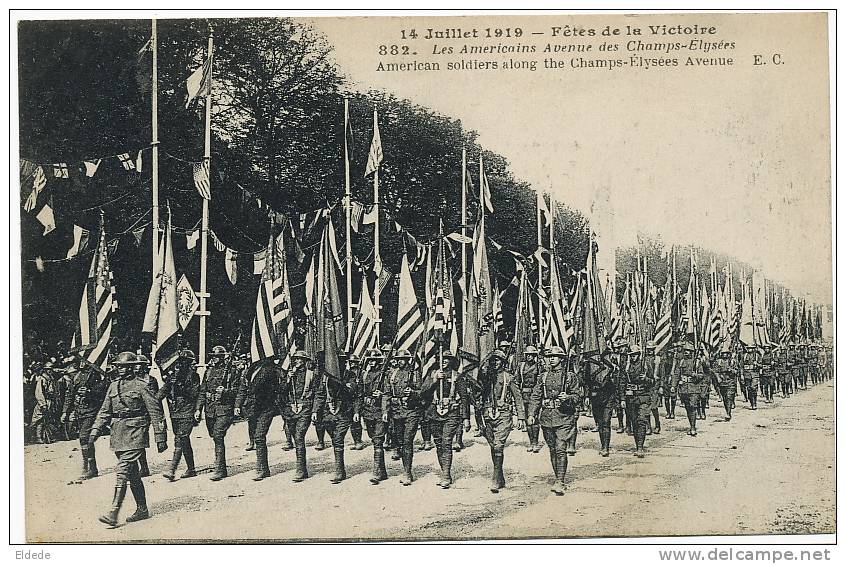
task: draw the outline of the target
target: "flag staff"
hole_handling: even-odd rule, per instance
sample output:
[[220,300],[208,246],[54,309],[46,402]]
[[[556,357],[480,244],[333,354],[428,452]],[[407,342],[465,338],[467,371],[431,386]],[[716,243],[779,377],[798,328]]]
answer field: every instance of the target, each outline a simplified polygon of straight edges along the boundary
[[466,312],[469,292],[467,276],[467,249],[466,245],[467,235],[467,216],[466,211],[467,200],[466,195],[467,158],[466,147],[462,147],[462,168],[461,191],[461,232],[462,236],[461,251],[462,307],[462,332],[464,327],[464,322],[466,319]]
[[538,331],[538,340],[539,348],[543,347],[543,296],[543,267],[541,261],[541,251],[543,234],[542,231],[542,217],[541,202],[544,197],[543,193],[538,193],[536,199],[537,213],[536,211],[537,225],[537,244],[538,250],[537,254],[538,274],[538,286],[537,290],[538,296],[538,315],[537,319]]
[[[200,290],[198,294],[200,301],[199,311],[196,313],[200,316],[199,323],[199,349],[198,353],[199,359],[198,368],[201,375],[205,375],[206,359],[206,326],[209,313],[207,306],[207,299],[209,295],[207,291],[207,267],[208,245],[209,215],[209,200],[203,197],[202,208],[201,239],[201,259]],[[207,173],[209,185],[209,195],[211,191],[212,175],[210,165],[212,84],[213,60],[213,30],[209,25],[208,51],[207,55],[208,59],[208,69],[205,116],[205,136],[204,165]]]
[[[374,288],[374,305],[377,317],[376,324],[376,332],[377,344],[381,342],[380,336],[381,330],[381,315],[379,279],[382,271],[382,262],[380,254],[380,241],[379,186],[379,163],[377,160],[373,178],[373,193],[375,220],[374,231],[374,265],[377,279]],[[378,130],[378,117],[377,110],[374,108],[374,132]]]
[[[349,100],[345,97],[344,102],[344,154],[345,176],[345,203],[346,225],[346,286],[347,308],[347,318],[348,332],[352,330],[353,316],[352,271],[351,221],[351,191],[348,137],[347,133],[349,129]],[[362,288],[366,292],[366,285]]]
[[155,267],[158,250],[159,210],[158,167],[158,111],[157,88],[157,21],[153,17],[152,22],[151,36],[152,56],[152,107],[151,111],[152,127],[152,137],[151,141],[152,153],[152,254],[152,276],[155,277]]

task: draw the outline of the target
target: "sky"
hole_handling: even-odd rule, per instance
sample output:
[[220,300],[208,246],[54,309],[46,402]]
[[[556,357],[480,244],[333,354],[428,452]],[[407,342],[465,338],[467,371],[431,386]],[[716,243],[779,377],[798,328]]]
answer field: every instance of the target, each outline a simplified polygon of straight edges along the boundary
[[[588,215],[596,228],[604,249],[635,244],[638,232],[661,236],[665,243],[692,244],[735,256],[762,270],[767,277],[818,303],[832,303],[830,140],[827,21],[825,14],[794,14],[576,15],[316,18],[309,21],[334,47],[333,55],[352,90],[382,89],[460,120],[466,128],[478,131],[481,146],[506,156],[515,175]],[[568,65],[572,57],[628,59],[632,56],[678,58],[681,66],[669,68],[575,69]],[[707,53],[628,51],[628,41],[687,43],[692,39],[735,44],[732,49]],[[523,28],[522,38],[425,40],[426,29],[485,29]],[[482,61],[537,60],[538,70],[502,69],[483,71],[448,70],[445,64],[472,58]],[[535,54],[456,55],[462,46],[511,44],[536,45]],[[648,25],[716,27],[714,35],[650,36]],[[416,62],[440,62],[439,72],[386,72],[377,70],[380,63]],[[732,57],[733,66],[684,66],[687,57]],[[552,37],[552,27],[596,29],[595,37]],[[601,37],[605,27],[624,29],[627,25],[645,30],[645,36]],[[545,46],[591,45],[591,53],[540,53]],[[379,45],[408,45],[412,55],[379,57]],[[542,69],[546,56],[566,63],[562,69]],[[619,46],[615,54],[596,51],[604,40]],[[419,39],[402,42],[400,32],[415,29]],[[453,55],[433,55],[433,50],[452,46]],[[768,65],[753,65],[756,54]],[[783,64],[772,64],[777,52]]]

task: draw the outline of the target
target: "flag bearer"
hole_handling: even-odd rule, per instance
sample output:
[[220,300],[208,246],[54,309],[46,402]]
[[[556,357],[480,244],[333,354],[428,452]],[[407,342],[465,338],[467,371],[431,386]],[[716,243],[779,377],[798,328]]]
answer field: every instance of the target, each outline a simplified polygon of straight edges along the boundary
[[[147,386],[154,397],[158,395],[159,389],[159,384],[157,379],[150,374],[150,361],[145,355],[139,352],[136,356],[136,361],[133,367],[135,377],[141,381]],[[139,460],[140,473],[141,477],[150,477],[149,467],[146,455],[146,451],[142,451],[142,454]]]
[[659,409],[661,404],[661,398],[663,391],[663,384],[664,378],[663,373],[664,363],[655,355],[656,345],[654,341],[648,341],[646,345],[646,352],[644,356],[644,362],[645,372],[652,376],[653,384],[650,396],[650,410],[652,418],[648,423],[646,434],[660,434],[661,429]]
[[215,450],[215,470],[210,478],[213,482],[227,478],[227,471],[225,441],[226,434],[232,422],[235,398],[237,391],[238,382],[230,366],[226,362],[228,354],[224,346],[216,345],[212,350],[207,368],[196,403],[194,417],[198,423],[202,418],[203,410],[205,410],[206,426],[208,433],[214,442]]
[[599,434],[600,444],[600,455],[604,457],[609,456],[611,433],[611,420],[617,396],[617,387],[615,367],[611,360],[613,353],[611,348],[607,346],[601,355],[594,353],[585,356],[585,385],[595,423]]
[[[361,361],[356,355],[350,355],[347,361],[347,365],[346,369],[348,373],[346,376],[346,381],[352,381],[359,385],[361,381]],[[350,450],[363,450],[365,447],[362,441],[363,433],[363,425],[361,419],[353,421],[350,427],[350,432],[354,442]]]
[[293,482],[301,482],[308,477],[306,456],[305,437],[309,425],[318,420],[318,414],[315,408],[315,396],[322,383],[322,379],[313,366],[312,360],[305,350],[297,350],[292,357],[292,365],[282,380],[280,390],[281,413],[286,425],[292,432],[296,455],[296,471]]
[[725,347],[720,353],[713,366],[717,389],[724,407],[726,415],[725,420],[730,421],[732,417],[732,411],[735,402],[736,386],[738,367],[732,356],[731,351]]
[[174,448],[172,460],[169,469],[163,473],[164,477],[171,481],[175,480],[175,472],[183,455],[188,468],[180,478],[190,478],[196,476],[194,456],[190,435],[195,425],[194,412],[196,404],[200,391],[200,378],[195,369],[195,355],[190,349],[183,349],[175,363],[174,370],[165,376],[164,383],[156,397],[159,403],[167,397],[172,430],[174,435]]
[[757,409],[757,390],[759,385],[760,371],[760,364],[758,360],[758,353],[754,347],[750,346],[744,347],[743,356],[741,367],[741,375],[746,389],[746,393],[751,409]]
[[362,398],[361,417],[373,446],[373,476],[369,479],[373,485],[377,485],[388,478],[385,463],[385,457],[384,444],[390,408],[390,396],[386,392],[383,377],[383,368],[384,358],[379,350],[374,347],[365,358],[364,368],[361,375],[361,394]]
[[408,351],[402,350],[395,355],[396,365],[390,369],[387,386],[391,404],[390,411],[395,431],[396,447],[397,451],[393,458],[402,460],[404,469],[404,476],[400,481],[403,486],[410,486],[414,479],[412,469],[414,447],[413,442],[419,425],[424,415],[424,407],[420,399],[420,383],[419,373],[410,366],[411,355]]
[[104,399],[109,386],[109,382],[102,371],[90,364],[80,359],[77,370],[73,374],[73,380],[66,390],[62,409],[61,422],[64,423],[70,418],[70,414],[75,412],[78,426],[78,437],[83,459],[83,473],[80,479],[88,479],[98,476],[96,454],[93,444],[89,448],[89,439],[92,426]]
[[641,361],[641,350],[639,346],[635,345],[630,348],[628,361],[621,374],[620,383],[620,397],[625,407],[627,419],[631,422],[635,443],[635,456],[641,458],[645,456],[644,446],[651,413],[652,397],[653,390],[657,385],[654,364]]
[[684,342],[682,356],[675,361],[672,370],[673,378],[670,393],[674,394],[677,390],[685,409],[690,427],[688,432],[689,436],[697,436],[696,423],[700,408],[699,404],[701,396],[701,383],[706,377],[706,371],[711,371],[703,357],[695,358],[696,349],[692,342]]
[[256,456],[256,471],[253,480],[260,481],[270,476],[268,459],[267,436],[274,417],[279,413],[277,403],[279,396],[279,384],[284,375],[279,363],[278,356],[261,360],[248,370],[245,377],[241,379],[234,406],[234,413],[236,417],[241,416],[243,407],[247,402],[252,405],[252,417],[254,421],[253,439]]
[[[538,356],[538,349],[530,344],[524,351],[524,359],[518,366],[516,378],[521,391],[521,395],[519,399],[523,404],[524,412],[528,412],[528,407],[531,397],[532,392],[537,382],[539,369]],[[536,423],[532,425],[527,425],[527,431],[529,439],[529,444],[526,451],[536,453],[540,452],[541,447],[538,441],[540,432],[540,426]]]
[[361,387],[356,375],[348,370],[343,370],[340,379],[324,371],[321,386],[316,390],[314,411],[328,433],[332,442],[335,464],[335,474],[331,480],[332,484],[338,484],[347,478],[344,460],[345,440],[347,432],[353,422],[360,423],[361,401]]

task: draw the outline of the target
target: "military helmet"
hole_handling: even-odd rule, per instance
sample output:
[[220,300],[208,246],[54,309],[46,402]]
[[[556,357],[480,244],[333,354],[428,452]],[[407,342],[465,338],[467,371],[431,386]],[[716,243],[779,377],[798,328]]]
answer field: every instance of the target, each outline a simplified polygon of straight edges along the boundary
[[528,355],[532,354],[536,355],[538,354],[538,350],[535,346],[531,345],[530,345],[528,346],[527,346],[524,352],[524,355]]
[[412,354],[406,349],[402,349],[395,353],[394,358],[399,359],[410,359],[412,358]]
[[503,340],[499,343],[498,347],[511,347],[512,343],[512,342],[506,339],[504,340]]
[[683,345],[683,347],[682,347],[684,351],[688,351],[695,352],[696,348],[692,342],[686,341]]
[[179,354],[181,358],[193,361],[197,360],[196,359],[196,357],[193,351],[189,349],[182,349]]
[[646,345],[647,350],[653,349],[652,350],[656,349],[656,344],[654,340],[651,340],[647,342]]
[[629,349],[629,355],[638,355],[642,353],[640,346],[635,344],[636,345],[632,345]]
[[213,347],[211,352],[211,356],[224,356],[228,353],[225,347],[221,345],[217,345]]
[[545,356],[550,357],[563,357],[567,356],[567,354],[562,347],[558,346],[553,346],[545,351]]
[[375,348],[371,348],[365,356],[366,359],[371,360],[383,360],[384,356],[379,349]]
[[150,362],[148,358],[143,354],[139,353],[140,354],[136,355],[136,359],[135,364],[144,365],[149,365]]
[[444,359],[454,359],[456,358],[455,354],[453,354],[451,350],[444,350],[442,355]]
[[390,352],[392,348],[391,344],[387,343],[385,343],[379,348],[383,355],[384,355]]
[[111,364],[116,365],[131,365],[136,363],[137,359],[136,355],[130,351],[125,351],[118,354],[116,358]]
[[496,349],[491,355],[491,360],[496,359],[501,361],[506,362],[508,361],[508,357],[503,351]]
[[303,349],[298,349],[292,356],[293,359],[303,359],[309,361],[311,360],[311,358],[307,352]]
[[354,354],[350,354],[347,360],[348,363],[359,363],[362,361],[361,360],[358,356]]

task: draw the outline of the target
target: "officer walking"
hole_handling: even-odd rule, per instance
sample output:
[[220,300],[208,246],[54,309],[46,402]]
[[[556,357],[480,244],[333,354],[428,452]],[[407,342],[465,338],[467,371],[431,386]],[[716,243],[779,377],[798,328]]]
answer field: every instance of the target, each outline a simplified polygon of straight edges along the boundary
[[116,468],[116,484],[111,509],[98,520],[113,527],[117,526],[117,518],[129,485],[137,506],[136,511],[126,519],[127,523],[149,518],[145,489],[140,474],[138,463],[141,454],[149,445],[148,422],[152,422],[158,453],[166,450],[167,430],[161,406],[145,384],[134,377],[132,366],[136,361],[135,355],[129,351],[120,353],[113,364],[117,367],[117,380],[111,383],[91,430],[89,438],[89,450],[107,425],[111,425],[110,445],[118,460]]
[[[537,382],[539,370],[538,355],[538,349],[530,344],[524,351],[524,360],[518,364],[516,379],[521,390],[521,395],[518,401],[523,403],[524,413],[528,413],[528,406],[531,399],[532,392]],[[526,450],[528,452],[536,453],[540,452],[541,446],[538,441],[540,432],[540,426],[536,422],[535,424],[526,426],[529,439],[529,444]]]
[[568,371],[562,362],[566,355],[565,351],[560,346],[552,346],[545,354],[547,365],[533,391],[529,409],[528,424],[539,422],[548,448],[555,479],[552,490],[556,495],[564,495],[565,477],[568,463],[567,454],[567,445],[575,432],[578,416],[578,402],[582,395],[578,376],[573,371]]
[[256,456],[256,470],[253,480],[260,481],[270,476],[268,460],[267,435],[274,417],[279,413],[277,405],[279,394],[279,383],[283,376],[278,357],[263,359],[250,368],[242,380],[234,403],[234,413],[236,417],[241,415],[243,406],[249,402],[252,406],[252,417],[254,421],[254,432],[253,437]]
[[732,409],[734,408],[737,376],[738,371],[737,366],[732,358],[732,354],[729,349],[725,348],[721,350],[713,366],[713,371],[715,376],[716,384],[719,393],[725,410],[726,416],[725,420],[730,421],[732,417]]
[[225,361],[228,356],[226,349],[221,344],[212,348],[209,362],[196,403],[194,416],[197,422],[201,421],[203,409],[205,410],[206,428],[215,445],[215,470],[210,479],[215,482],[227,477],[227,469],[225,443],[225,436],[232,422],[237,383],[230,368]]
[[697,436],[696,422],[700,411],[701,387],[702,382],[706,377],[706,372],[710,372],[707,362],[702,358],[695,358],[696,349],[692,342],[684,342],[682,357],[676,360],[672,369],[673,378],[670,393],[674,394],[677,390],[684,406],[690,426],[688,435]]
[[315,395],[322,385],[322,379],[312,366],[312,360],[305,350],[297,350],[292,357],[292,365],[283,378],[280,390],[281,412],[286,425],[293,435],[296,457],[296,471],[293,482],[301,482],[308,477],[306,455],[305,436],[310,424],[318,421],[318,414],[315,408]]
[[405,486],[410,486],[414,479],[412,469],[414,446],[413,442],[424,413],[424,406],[420,396],[420,381],[418,372],[410,365],[411,355],[408,351],[403,350],[395,355],[396,365],[390,369],[388,380],[388,391],[391,403],[391,416],[394,426],[397,451],[392,458],[402,460],[404,471],[404,475],[399,482]]
[[167,398],[172,429],[174,436],[174,448],[173,455],[169,469],[162,475],[170,481],[174,481],[176,470],[183,455],[187,466],[186,470],[180,477],[184,479],[196,476],[194,456],[190,435],[196,423],[194,416],[195,407],[200,393],[200,378],[195,369],[195,355],[190,349],[183,349],[180,353],[172,372],[166,375],[163,384],[156,397],[159,402]]
[[458,361],[450,351],[443,351],[441,368],[433,372],[423,381],[421,393],[423,403],[427,405],[426,415],[435,444],[440,470],[440,478],[437,484],[447,490],[452,484],[451,468],[453,457],[453,440],[463,421],[466,431],[470,426],[469,401],[467,386],[464,376],[458,373]]
[[70,417],[72,412],[76,414],[78,429],[78,437],[83,459],[83,473],[80,479],[89,479],[98,476],[96,454],[93,444],[89,447],[90,432],[107,392],[109,385],[104,373],[96,367],[80,359],[78,369],[74,373],[72,382],[66,389],[62,410],[61,422],[65,423]]
[[360,422],[361,402],[361,387],[354,374],[345,369],[338,379],[326,370],[322,379],[322,385],[316,390],[314,411],[328,433],[332,442],[335,464],[335,474],[331,480],[332,484],[338,484],[347,478],[344,459],[345,441],[346,435],[353,422]]
[[361,416],[373,447],[373,476],[369,479],[373,485],[377,485],[388,478],[385,465],[384,450],[384,444],[390,408],[390,396],[386,393],[383,375],[383,363],[384,359],[380,351],[374,347],[365,358],[365,364],[361,376],[361,389],[362,401]]

